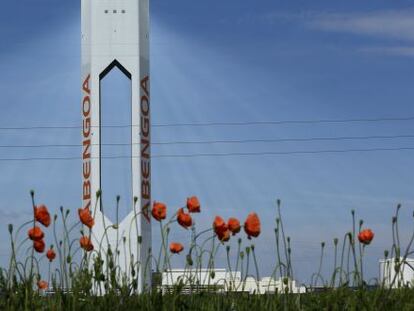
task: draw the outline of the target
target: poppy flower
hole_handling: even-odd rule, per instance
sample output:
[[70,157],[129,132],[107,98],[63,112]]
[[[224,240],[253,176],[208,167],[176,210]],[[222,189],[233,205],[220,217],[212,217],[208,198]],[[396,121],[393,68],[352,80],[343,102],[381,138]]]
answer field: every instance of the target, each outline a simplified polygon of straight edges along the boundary
[[78,209],[78,212],[81,223],[88,227],[90,230],[94,225],[94,220],[88,207],[83,209]]
[[95,248],[94,247],[89,237],[85,236],[82,236],[80,239],[80,244],[81,248],[82,248],[87,252],[91,251]]
[[54,252],[53,248],[51,248],[47,251],[46,256],[49,260],[51,262],[55,259],[56,255],[55,250]]
[[218,235],[223,234],[228,229],[226,224],[224,220],[220,216],[216,216],[214,222],[213,221],[213,226],[214,232]]
[[199,213],[200,211],[200,204],[198,198],[195,196],[191,196],[193,197],[187,198],[187,208],[190,213]]
[[184,248],[182,244],[180,243],[170,243],[170,249],[171,253],[175,254],[179,254]]
[[371,229],[364,229],[366,230],[362,230],[358,235],[359,242],[366,245],[370,244],[374,237],[374,234]]
[[230,232],[232,231],[228,230],[227,230],[220,232],[217,234],[218,238],[221,242],[226,242],[230,240]]
[[41,253],[43,253],[45,249],[45,242],[42,240],[36,240],[34,241],[33,242],[33,246],[36,252]]
[[39,241],[43,239],[44,238],[44,234],[40,227],[35,226],[35,227],[32,228],[28,230],[28,235],[31,240],[35,241]]
[[190,214],[184,212],[183,208],[180,208],[177,213],[177,221],[180,225],[186,229],[192,226],[192,219],[190,215]]
[[167,212],[167,208],[165,204],[160,202],[155,202],[153,203],[152,214],[153,218],[157,220],[158,221],[160,221],[166,218]]
[[251,239],[251,237],[258,237],[261,231],[260,219],[256,213],[250,213],[247,218],[245,222],[244,227],[246,233],[249,239]]
[[46,281],[42,280],[41,280],[37,282],[38,289],[40,290],[44,290],[48,288],[48,283]]
[[37,221],[46,227],[48,227],[49,226],[51,222],[51,218],[47,208],[45,205],[42,205],[35,207],[34,213],[35,219]]
[[240,232],[241,228],[239,220],[235,218],[229,218],[227,225],[228,229],[232,232],[233,235],[235,235]]

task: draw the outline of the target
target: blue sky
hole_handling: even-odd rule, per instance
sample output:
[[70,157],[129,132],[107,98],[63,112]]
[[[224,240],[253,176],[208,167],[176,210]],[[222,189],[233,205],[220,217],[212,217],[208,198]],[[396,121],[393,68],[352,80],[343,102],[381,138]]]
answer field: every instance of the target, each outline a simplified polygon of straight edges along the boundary
[[[412,77],[414,66],[414,7],[407,1],[265,1],[253,3],[246,1],[170,1],[152,0],[151,5],[152,124],[302,120],[401,118],[414,116]],[[282,200],[286,229],[292,240],[296,277],[305,282],[317,268],[320,242],[325,240],[331,248],[333,237],[342,237],[350,228],[350,210],[354,209],[376,233],[375,240],[366,252],[367,274],[375,277],[383,250],[390,247],[391,217],[397,203],[403,203],[401,233],[406,238],[411,232],[414,175],[413,150],[392,151],[179,158],[153,158],[153,199],[164,201],[173,209],[182,205],[188,195],[198,194],[204,209],[195,221],[206,228],[216,214],[245,218],[250,211],[257,211],[263,221],[263,234],[255,243],[261,259],[263,274],[268,274],[274,261],[273,234],[276,197]],[[0,127],[65,126],[81,125],[80,100],[80,1],[22,0],[4,3],[0,12],[0,71],[1,100]],[[29,189],[35,189],[39,200],[56,212],[61,204],[75,212],[81,202],[81,162],[77,160],[65,161],[0,161],[0,225],[3,229],[0,263],[6,263],[8,254],[6,227],[9,222],[19,223],[30,217]],[[414,135],[414,125],[412,121],[399,121],[235,126],[153,127],[153,142],[303,138],[357,136],[391,136]],[[231,144],[153,145],[153,155],[216,153],[283,152],[361,149],[414,148],[413,137],[356,140],[306,141]],[[2,130],[0,134],[0,145],[78,144],[81,138],[78,130]],[[0,148],[1,158],[76,157],[81,154],[81,148]],[[127,86],[115,73],[109,82],[118,91]],[[177,228],[176,239],[188,239],[187,234]],[[154,229],[154,243],[158,243],[158,234]],[[115,96],[107,92],[108,101]],[[178,267],[183,260],[182,256],[176,263]]]

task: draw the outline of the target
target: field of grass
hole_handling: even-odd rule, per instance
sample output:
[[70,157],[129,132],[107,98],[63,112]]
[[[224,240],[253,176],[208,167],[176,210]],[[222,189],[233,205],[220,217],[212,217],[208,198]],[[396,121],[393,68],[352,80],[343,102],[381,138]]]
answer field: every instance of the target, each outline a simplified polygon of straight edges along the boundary
[[[280,200],[276,203],[275,240],[276,252],[272,278],[284,280],[282,290],[260,294],[254,291],[249,293],[240,291],[248,277],[259,277],[259,265],[252,240],[260,238],[261,231],[260,218],[256,213],[249,214],[243,224],[235,217],[226,221],[219,216],[212,220],[210,228],[198,231],[192,220],[193,214],[203,212],[197,197],[188,198],[184,208],[173,212],[167,221],[167,205],[155,201],[151,212],[154,222],[160,225],[162,243],[150,259],[156,272],[169,271],[171,267],[171,256],[182,252],[186,253],[185,270],[204,269],[213,273],[216,253],[219,247],[225,247],[229,271],[241,271],[241,278],[226,280],[226,291],[217,292],[214,287],[200,290],[200,283],[190,278],[184,278],[163,294],[155,279],[152,288],[146,288],[143,294],[138,293],[138,273],[145,265],[132,259],[127,273],[122,268],[117,255],[122,247],[114,244],[103,252],[91,238],[96,219],[89,209],[80,209],[73,220],[71,212],[62,208],[59,215],[50,215],[46,206],[36,204],[34,192],[31,192],[34,218],[19,226],[9,225],[10,241],[10,266],[0,269],[0,309],[13,310],[312,310],[414,310],[414,290],[404,286],[401,278],[402,270],[411,251],[414,235],[402,251],[399,239],[398,217],[400,205],[392,219],[393,245],[384,254],[385,258],[398,258],[393,264],[395,272],[382,280],[366,283],[363,272],[364,251],[374,238],[374,232],[363,227],[363,221],[356,222],[353,210],[350,231],[345,233],[342,240],[334,239],[335,264],[330,279],[323,279],[320,270],[313,274],[307,293],[298,294],[293,292],[289,281],[294,279],[291,255],[291,242],[283,225]],[[174,222],[187,230],[192,237],[189,245],[169,241],[170,227]],[[45,231],[50,227],[54,238],[54,245],[46,246],[44,242]],[[238,250],[232,252],[227,244],[230,239],[237,239]],[[324,255],[325,243],[321,243],[321,263]],[[116,225],[109,229],[117,230]],[[184,288],[191,289],[190,294]]]

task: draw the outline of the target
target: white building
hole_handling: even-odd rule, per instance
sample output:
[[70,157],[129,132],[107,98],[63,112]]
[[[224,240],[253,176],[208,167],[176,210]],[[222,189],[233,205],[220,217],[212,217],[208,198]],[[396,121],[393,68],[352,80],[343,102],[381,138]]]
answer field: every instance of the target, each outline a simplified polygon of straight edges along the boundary
[[297,286],[296,281],[290,280],[283,282],[283,279],[276,280],[269,277],[265,277],[258,281],[253,277],[249,276],[243,280],[239,271],[230,272],[225,269],[173,269],[167,271],[162,274],[161,287],[163,292],[168,292],[168,290],[178,286],[182,286],[182,292],[188,293],[206,290],[210,290],[218,292],[225,292],[229,291],[240,292],[247,292],[253,294],[278,293],[284,293],[287,291],[290,293],[305,293],[307,289],[303,286]]
[[406,286],[412,287],[414,284],[414,259],[407,258],[404,263],[402,257],[400,258],[395,258],[383,259],[379,261],[380,271],[380,282],[386,287],[390,287],[394,288]]

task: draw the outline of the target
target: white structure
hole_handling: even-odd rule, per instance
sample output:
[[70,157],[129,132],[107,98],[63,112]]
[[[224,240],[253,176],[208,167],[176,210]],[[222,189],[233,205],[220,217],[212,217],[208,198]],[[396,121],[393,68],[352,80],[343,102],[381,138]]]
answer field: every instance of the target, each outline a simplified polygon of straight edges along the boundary
[[[414,259],[407,258],[404,263],[402,263],[403,259],[402,256],[397,262],[395,258],[383,259],[379,261],[380,273],[380,282],[385,285],[383,286],[395,288],[407,286],[412,287],[414,284]],[[395,270],[398,265],[399,267],[398,271]]]
[[[149,259],[149,250],[151,246],[151,235],[150,214],[151,192],[150,133],[150,94],[149,71],[149,5],[148,0],[81,0],[82,18],[82,82],[83,150],[82,154],[83,164],[83,208],[90,208],[95,216],[95,226],[93,230],[93,242],[96,248],[102,243],[102,251],[106,251],[108,244],[104,232],[108,232],[108,239],[113,251],[119,241],[123,241],[123,236],[127,239],[126,244],[131,246],[131,253],[133,257],[133,263],[138,262],[137,271],[138,290],[141,292],[151,281],[151,263]],[[119,68],[131,81],[132,89],[131,99],[132,123],[131,129],[132,145],[131,163],[132,173],[132,196],[130,200],[131,211],[128,216],[113,228],[110,220],[101,213],[101,201],[96,199],[96,192],[101,189],[101,132],[100,111],[101,104],[100,95],[101,80],[115,67]],[[132,258],[128,252],[122,251],[122,245],[117,260],[125,273],[129,270]],[[133,210],[133,197],[138,197],[136,211]],[[138,243],[138,236],[142,237],[142,242]]]
[[252,277],[248,277],[242,280],[240,271],[229,272],[224,269],[174,269],[165,271],[162,275],[161,288],[163,292],[168,292],[168,290],[180,284],[183,286],[182,291],[186,293],[195,292],[202,290],[212,290],[218,292],[234,291],[235,292],[246,292],[252,294],[279,293],[285,293],[287,288],[290,293],[305,293],[307,289],[303,286],[298,286],[294,280],[288,280],[285,285],[282,279],[275,280],[269,277],[265,277],[258,281]]

